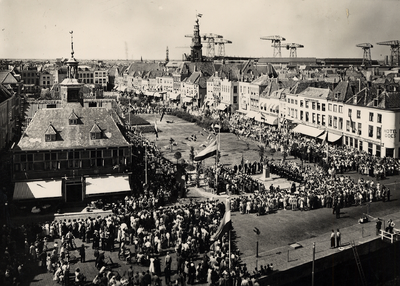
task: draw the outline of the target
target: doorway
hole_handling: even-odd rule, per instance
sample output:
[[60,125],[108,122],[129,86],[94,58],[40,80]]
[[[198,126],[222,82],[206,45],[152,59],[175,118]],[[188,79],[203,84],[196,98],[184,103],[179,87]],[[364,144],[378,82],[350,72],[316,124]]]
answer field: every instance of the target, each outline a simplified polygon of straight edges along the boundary
[[66,202],[81,202],[82,200],[82,193],[83,187],[82,183],[76,183],[68,184],[67,182],[66,187]]

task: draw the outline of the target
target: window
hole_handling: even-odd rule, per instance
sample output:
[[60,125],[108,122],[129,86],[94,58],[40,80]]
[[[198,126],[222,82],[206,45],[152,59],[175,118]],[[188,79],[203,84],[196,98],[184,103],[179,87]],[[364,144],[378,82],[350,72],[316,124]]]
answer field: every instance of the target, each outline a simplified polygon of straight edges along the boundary
[[339,113],[343,113],[343,106],[340,105],[339,108]]
[[337,112],[337,105],[335,105],[337,104],[333,105],[333,111],[336,112]]
[[350,130],[350,121],[348,120],[346,120],[346,131],[349,132]]
[[376,152],[375,154],[377,157],[381,157],[381,146],[380,145],[376,145]]
[[381,127],[377,127],[376,133],[377,139],[381,139]]
[[312,109],[315,110],[316,108],[316,103],[314,102],[312,102]]
[[101,133],[99,132],[90,132],[90,138],[93,140],[97,139],[101,139]]
[[328,104],[328,111],[332,111],[332,104]]
[[305,101],[305,107],[308,108],[309,108],[309,101]]
[[305,117],[305,121],[308,122],[309,120],[309,112],[306,112]]
[[377,114],[377,121],[378,123],[382,123],[382,114]]
[[362,134],[362,123],[358,123],[358,133],[357,131],[358,135],[360,135]]
[[325,126],[325,115],[322,115],[322,126]]
[[325,111],[325,103],[323,103],[322,106],[322,111]]
[[333,119],[333,127],[336,128],[337,128],[337,119],[336,115]]
[[332,127],[332,117],[330,114],[328,117],[328,126],[331,127]]
[[301,109],[300,114],[300,120],[303,120],[304,113]]
[[321,117],[320,114],[317,114],[317,124],[320,125],[321,124],[320,117]]
[[358,148],[358,139],[354,139],[354,147],[357,148]]
[[300,107],[303,107],[304,106],[303,101],[304,100],[300,100]]
[[371,156],[372,155],[373,149],[373,144],[372,143],[368,143],[368,152]]
[[361,141],[359,141],[359,150],[362,151],[363,149],[363,142]]
[[348,111],[348,117],[350,117],[351,119],[352,115],[352,111],[350,108]]
[[371,139],[373,136],[373,126],[369,125],[368,128],[368,135]]
[[372,122],[373,122],[373,115],[374,115],[371,111],[369,114],[369,121]]
[[312,123],[316,123],[316,118],[315,113],[312,113]]
[[347,136],[345,136],[345,145],[349,145],[349,137]]
[[359,110],[357,110],[357,119],[360,119],[361,117],[361,111]]
[[318,101],[317,106],[317,107],[318,112],[321,108],[321,105]]
[[56,134],[46,134],[45,137],[45,141],[48,142],[56,141]]
[[353,147],[353,139],[351,136],[349,139],[350,143],[349,141],[350,144],[350,147]]

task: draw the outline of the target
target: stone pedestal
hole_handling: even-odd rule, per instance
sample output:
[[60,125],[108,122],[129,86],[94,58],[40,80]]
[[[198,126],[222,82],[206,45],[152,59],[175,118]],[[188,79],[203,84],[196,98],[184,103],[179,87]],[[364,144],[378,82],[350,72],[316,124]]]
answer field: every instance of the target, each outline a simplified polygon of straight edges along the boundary
[[263,166],[263,172],[262,179],[265,179],[270,178],[270,170],[268,166]]

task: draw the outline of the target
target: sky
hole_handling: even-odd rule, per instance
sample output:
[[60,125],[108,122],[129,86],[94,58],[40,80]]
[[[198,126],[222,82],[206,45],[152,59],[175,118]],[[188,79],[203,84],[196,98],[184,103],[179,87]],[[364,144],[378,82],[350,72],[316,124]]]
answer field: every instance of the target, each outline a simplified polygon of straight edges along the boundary
[[[372,59],[383,60],[385,55],[390,54],[390,47],[377,45],[379,41],[400,40],[400,0],[209,0],[33,0],[0,0],[0,58],[19,58],[50,59],[70,57],[70,31],[73,31],[75,59],[96,59],[163,60],[166,56],[166,48],[169,47],[169,60],[181,60],[183,53],[190,54],[191,38],[184,38],[188,33],[192,35],[197,13],[201,13],[200,24],[200,33],[212,33],[221,35],[233,44],[225,44],[226,56],[259,57],[273,57],[273,50],[270,41],[261,40],[259,37],[277,35],[286,38],[286,43],[297,43],[305,46],[297,51],[298,57],[334,58],[363,57],[363,50],[355,45],[362,43],[370,43],[374,46],[371,50]],[[282,56],[289,56],[289,51],[282,49]]]

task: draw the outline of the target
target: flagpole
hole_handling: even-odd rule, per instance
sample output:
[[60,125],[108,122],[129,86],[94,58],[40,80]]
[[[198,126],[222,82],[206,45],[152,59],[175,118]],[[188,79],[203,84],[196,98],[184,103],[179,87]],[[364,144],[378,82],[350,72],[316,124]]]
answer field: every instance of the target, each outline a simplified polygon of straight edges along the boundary
[[231,270],[231,232],[230,228],[228,233],[229,245],[229,270]]
[[218,165],[218,161],[220,145],[220,128],[221,128],[219,125],[219,132],[217,138],[217,149],[215,163],[215,189],[216,195],[218,192],[218,169],[217,171]]

